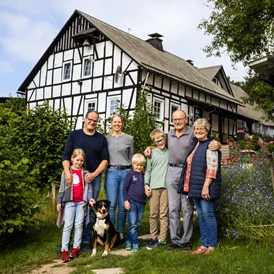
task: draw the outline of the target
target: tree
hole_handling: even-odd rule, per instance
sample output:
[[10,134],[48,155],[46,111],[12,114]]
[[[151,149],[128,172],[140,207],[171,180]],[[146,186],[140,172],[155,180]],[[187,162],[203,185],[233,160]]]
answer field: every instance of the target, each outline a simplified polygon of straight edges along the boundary
[[273,116],[274,88],[261,80],[258,74],[255,73],[250,70],[248,73],[247,77],[245,77],[245,82],[241,83],[240,85],[242,88],[247,94],[246,98],[242,98],[244,103],[254,106],[255,106],[255,109],[260,111],[265,114],[262,120],[269,121],[273,121]]
[[206,46],[204,49],[208,56],[220,56],[222,52],[226,50],[230,58],[233,63],[242,62],[246,65],[249,62],[261,56],[270,54],[274,46],[274,0],[268,0],[252,1],[248,0],[207,0],[207,6],[213,10],[208,20],[204,18],[197,28],[204,29],[206,34],[214,36],[211,45]]

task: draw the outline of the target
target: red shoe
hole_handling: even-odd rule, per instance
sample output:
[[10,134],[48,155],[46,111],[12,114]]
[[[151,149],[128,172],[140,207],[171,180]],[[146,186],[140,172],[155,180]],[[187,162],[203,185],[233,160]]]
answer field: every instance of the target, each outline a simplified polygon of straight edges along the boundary
[[69,262],[70,260],[68,251],[63,250],[62,253],[62,261],[65,262]]
[[78,258],[78,257],[80,253],[80,249],[77,247],[78,248],[73,248],[73,249],[70,255],[71,258]]

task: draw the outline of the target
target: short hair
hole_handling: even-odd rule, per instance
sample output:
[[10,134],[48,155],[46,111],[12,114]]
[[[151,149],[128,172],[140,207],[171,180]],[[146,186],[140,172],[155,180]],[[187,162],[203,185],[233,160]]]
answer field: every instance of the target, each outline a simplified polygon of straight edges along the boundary
[[205,118],[200,118],[198,119],[194,122],[193,127],[194,128],[198,126],[202,126],[206,128],[205,129],[207,130],[208,133],[209,131],[211,127],[211,126],[207,119]]
[[157,135],[165,136],[164,132],[161,128],[157,128],[155,129],[150,133],[150,137],[152,141],[155,141],[156,134]]
[[99,115],[97,111],[93,110],[89,110],[89,112],[88,110],[85,116],[87,118],[89,117],[87,116],[91,113],[95,113],[99,118]]
[[84,166],[86,162],[86,158],[84,150],[79,148],[77,148],[73,150],[71,157],[71,161],[79,155],[81,155],[83,157],[84,161]]
[[132,158],[132,164],[136,164],[134,163],[145,165],[146,161],[145,157],[141,154],[139,153],[135,154],[134,154]]

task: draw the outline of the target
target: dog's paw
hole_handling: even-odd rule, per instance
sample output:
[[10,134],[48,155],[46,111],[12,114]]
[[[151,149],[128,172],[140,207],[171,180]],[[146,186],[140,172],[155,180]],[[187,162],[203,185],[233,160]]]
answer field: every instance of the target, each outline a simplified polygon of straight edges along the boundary
[[107,250],[106,252],[105,250],[102,255],[103,256],[107,256],[108,254]]
[[95,256],[96,254],[96,250],[94,248],[91,255],[91,256]]

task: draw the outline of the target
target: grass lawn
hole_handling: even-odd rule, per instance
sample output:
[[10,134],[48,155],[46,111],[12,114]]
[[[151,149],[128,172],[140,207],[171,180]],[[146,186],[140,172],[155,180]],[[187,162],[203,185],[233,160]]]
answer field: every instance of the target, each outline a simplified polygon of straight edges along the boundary
[[[269,274],[274,273],[274,246],[268,246],[264,243],[248,243],[242,240],[232,240],[220,238],[218,247],[215,252],[209,255],[192,255],[188,253],[183,253],[178,249],[174,251],[168,252],[165,247],[160,247],[156,249],[149,251],[145,249],[146,240],[141,240],[141,250],[128,256],[110,255],[106,257],[102,257],[103,248],[99,248],[96,257],[91,257],[90,253],[86,254],[81,254],[79,258],[67,264],[76,267],[72,274],[83,273],[92,273],[91,270],[95,269],[119,267],[123,268],[124,273],[137,274],[180,274],[199,273],[203,274],[210,273],[226,273],[230,274],[237,273],[265,273]],[[50,263],[55,259],[60,258],[55,252],[61,241],[61,237],[62,229],[58,229],[55,224],[57,215],[49,202],[42,206],[43,216],[44,221],[32,232],[18,239],[1,249],[0,273],[10,274],[11,273],[29,273],[38,265]],[[149,208],[147,206],[138,235],[149,234]],[[196,219],[195,223],[193,241],[193,249],[199,245],[199,231]],[[63,263],[56,267],[63,267]]]

